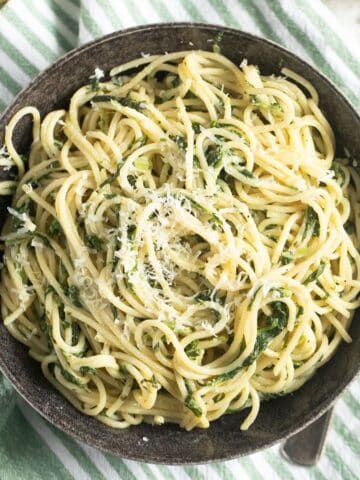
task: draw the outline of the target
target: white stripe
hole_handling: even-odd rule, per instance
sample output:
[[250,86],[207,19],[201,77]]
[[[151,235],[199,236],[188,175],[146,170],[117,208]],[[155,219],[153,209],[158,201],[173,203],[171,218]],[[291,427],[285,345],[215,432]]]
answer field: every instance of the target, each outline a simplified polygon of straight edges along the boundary
[[[155,479],[160,480],[166,476],[166,474],[164,475],[160,468],[156,465],[152,464],[147,464],[147,466],[155,477]],[[181,472],[177,471],[179,472],[175,473],[170,470],[176,470],[176,467],[172,467],[164,465],[162,465],[163,469],[167,470],[170,477],[171,472],[175,478],[176,479],[183,477],[185,477],[185,473],[183,473],[183,471],[182,467],[178,467],[181,468]],[[184,479],[182,478],[182,480],[186,480]]]
[[329,45],[325,38],[323,37],[318,29],[314,28],[309,20],[300,9],[296,9],[296,12],[292,7],[292,3],[287,0],[283,0],[282,4],[288,15],[297,26],[301,30],[306,32],[308,38],[312,40],[315,45],[320,49],[322,55],[334,71],[343,79],[345,84],[351,89],[356,96],[360,96],[360,83],[357,77],[354,73]]
[[[82,4],[80,12],[79,29],[79,43],[80,45],[94,39],[94,36],[91,31],[87,28],[83,19],[83,13],[85,16],[85,10],[87,15],[96,19],[96,11],[97,7],[95,4],[94,0],[89,0],[89,2],[85,4]],[[94,21],[94,22],[99,29],[101,33],[104,33],[101,25]]]
[[[37,16],[28,2],[21,2],[22,8],[27,10],[27,14],[24,10],[22,14],[31,16],[31,22],[25,22],[24,17],[19,15],[18,11],[12,8],[13,14],[24,21],[28,30],[39,42],[47,47],[56,56],[62,55],[65,51],[58,41],[56,37],[53,33],[48,31],[37,19]],[[9,5],[12,6],[11,2]]]
[[[191,472],[186,472],[183,468],[179,466],[180,467],[172,467],[177,470],[178,474],[174,474],[175,478],[176,479],[181,478],[181,480],[194,480],[194,478],[195,477],[191,476]],[[192,465],[192,468],[193,466],[196,470],[197,465]]]
[[123,8],[121,12],[121,20],[124,27],[125,28],[127,28],[136,25],[136,22],[132,15],[129,8]]
[[281,39],[283,44],[289,49],[296,52],[300,56],[309,63],[314,64],[314,63],[301,44],[291,34],[286,27],[274,13],[269,3],[265,0],[254,0],[254,2],[257,6],[262,12],[264,17],[274,32],[276,32]]
[[[318,16],[322,18],[322,19],[326,25],[326,27],[335,31],[341,40],[345,48],[346,48],[352,52],[354,48],[354,44],[353,39],[349,37],[348,32],[344,29],[336,16],[332,13],[330,9],[321,2],[310,0],[305,0],[309,8],[315,11]],[[352,56],[358,56],[357,54]]]
[[9,75],[13,78],[22,86],[26,85],[31,81],[31,77],[21,69],[19,67],[17,63],[13,61],[13,59],[9,56],[5,50],[0,50],[0,65],[7,71]]
[[[237,460],[233,461],[222,462],[219,466],[227,467],[227,469],[233,473],[234,478],[245,479],[248,477],[246,470],[242,466],[241,461]],[[225,472],[223,476],[219,475],[221,474],[211,465],[201,465],[201,470],[205,479],[209,479],[214,480],[216,475],[216,479],[222,480],[227,479]]]
[[207,22],[212,23],[224,25],[224,22],[222,19],[214,9],[210,3],[205,0],[201,2],[193,1],[191,0],[194,10],[198,11],[201,15],[203,17],[205,17]]
[[31,63],[39,70],[43,70],[48,66],[48,62],[28,41],[17,29],[12,26],[4,16],[0,16],[0,30],[6,38],[11,39],[11,43],[15,45],[18,50],[23,53],[23,55],[31,59]]
[[[94,21],[100,28],[104,34],[110,33],[116,30],[111,21],[108,15],[106,10],[102,6],[103,1],[98,0],[98,2],[95,0],[91,0],[86,3],[86,7]],[[106,0],[105,3],[112,3]],[[117,25],[119,29],[122,25]],[[115,16],[115,20],[119,20],[116,18]],[[113,9],[116,10],[116,7]]]
[[[335,414],[340,417],[343,421],[353,433],[359,436],[360,432],[360,418],[357,417],[347,405],[341,397],[336,404],[335,410]],[[360,413],[360,407],[359,410]]]
[[337,480],[342,480],[337,471],[332,465],[327,455],[324,453],[321,457],[319,462],[317,463],[317,467],[326,479]]
[[360,406],[360,376],[359,378],[351,383],[349,390],[357,401],[359,408]]
[[69,41],[74,48],[77,44],[77,35],[73,33],[73,31],[65,24],[61,18],[55,14],[54,10],[51,9],[47,0],[39,0],[31,4],[31,8],[32,10],[42,14],[51,24],[56,25],[56,29]]
[[175,12],[173,8],[169,8],[170,4],[171,4],[169,1],[165,0],[159,0],[168,16],[169,17],[165,20],[169,20],[172,18],[171,15],[177,17],[175,18],[179,21],[190,21],[193,19],[192,18],[187,11],[183,6],[181,2],[176,3],[176,10]]
[[[269,479],[274,480],[279,480],[279,476],[275,469],[272,466],[270,461],[262,452],[258,452],[252,455],[248,458],[252,461],[254,468],[259,472],[260,476],[263,476],[265,471]],[[278,456],[279,453],[276,446],[267,450],[267,454],[271,455],[272,454]]]
[[121,480],[121,478],[113,467],[108,461],[102,452],[79,441],[77,442],[91,460],[96,466],[96,467],[102,474],[107,480],[113,480],[117,479]]
[[153,7],[151,3],[151,0],[139,0],[132,2],[136,5],[136,9],[141,12],[142,16],[145,17],[145,23],[156,23],[162,21],[166,20],[165,19],[160,17],[158,13]]
[[241,29],[248,31],[257,35],[262,35],[262,31],[255,21],[243,6],[238,0],[231,0],[226,3],[229,11],[234,12],[233,17],[234,15],[234,24],[236,20],[239,24]]
[[141,479],[147,480],[146,478],[146,474],[142,468],[141,463],[130,460],[128,460],[122,459],[123,462],[133,474],[137,480],[143,480]]
[[[23,415],[33,428],[45,442],[50,450],[55,454],[67,470],[73,475],[76,480],[92,480],[86,472],[85,472],[77,461],[54,433],[49,428],[41,417],[30,407],[22,400],[19,400],[18,405]],[[41,461],[40,457],[38,461]]]
[[80,46],[84,44],[93,40],[95,38],[94,37],[90,31],[88,30],[87,29],[80,15],[79,24],[79,40],[78,45]]
[[360,460],[355,456],[344,438],[335,431],[335,428],[330,425],[329,432],[327,440],[329,443],[339,455],[343,463],[348,466],[348,468],[354,472],[360,472]]

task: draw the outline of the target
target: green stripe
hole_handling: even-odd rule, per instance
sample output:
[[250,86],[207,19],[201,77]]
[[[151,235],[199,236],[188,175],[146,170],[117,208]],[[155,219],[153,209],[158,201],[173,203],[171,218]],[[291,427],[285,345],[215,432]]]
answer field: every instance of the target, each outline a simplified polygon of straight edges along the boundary
[[217,0],[209,0],[209,2],[213,7],[216,11],[219,16],[224,22],[225,25],[230,26],[240,26],[241,28],[241,24],[231,11],[229,9],[226,4],[221,1]]
[[157,480],[157,478],[153,473],[147,464],[140,462],[142,463],[138,463],[138,467],[139,467],[144,471],[146,476],[145,478],[148,480]]
[[336,432],[353,452],[356,456],[360,454],[360,442],[358,438],[351,432],[338,416],[334,415],[332,423]]
[[320,66],[322,70],[326,72],[347,94],[353,101],[355,98],[352,92],[345,84],[343,79],[336,73],[322,54],[317,45],[313,42],[309,36],[305,36],[304,32],[300,30],[296,24],[281,5],[273,0],[269,2],[274,12],[281,22],[291,34],[305,49],[311,57],[316,65]]
[[[73,16],[69,15],[65,8],[63,10],[63,5],[55,2],[55,0],[49,0],[49,6],[54,12],[71,31],[76,35],[78,35],[79,29],[79,24],[77,17],[75,20]],[[78,16],[79,18],[80,13],[80,9],[79,2],[78,1],[74,2],[69,2],[74,4],[74,5],[78,10]]]
[[134,1],[129,1],[131,2],[127,2],[127,7],[128,11],[127,13],[131,16],[134,23],[139,25],[140,24],[144,24],[148,23],[146,16],[143,16],[141,9],[139,9]]
[[21,90],[22,86],[2,68],[1,63],[0,65],[0,74],[1,82],[9,91],[15,95],[19,91]]
[[275,32],[274,27],[271,22],[267,20],[266,16],[264,16],[261,9],[252,2],[242,2],[243,6],[247,11],[248,13],[258,25],[264,33],[266,37],[278,43],[283,43],[282,38]]
[[70,437],[54,427],[49,424],[48,425],[52,432],[58,439],[68,450],[76,459],[79,464],[83,470],[87,472],[92,480],[104,480],[104,477],[101,473],[96,466],[96,464],[92,461],[91,457],[87,455],[77,442]]
[[204,476],[203,475],[196,467],[191,465],[188,465],[183,467],[184,470],[191,479],[192,480],[204,480]]
[[6,106],[7,106],[5,102],[3,102],[0,98],[0,114],[5,110]]
[[[245,6],[243,1],[242,4],[243,8],[247,11],[249,15],[256,23],[262,34],[270,38],[276,42],[282,43],[282,38],[277,35],[273,28],[271,24],[267,22],[260,8],[259,8],[254,4],[250,2],[245,4]],[[241,22],[241,17],[239,20],[229,8],[226,3],[219,0],[209,0],[209,2],[214,8],[225,24],[229,26],[232,25],[242,28],[245,26]]]
[[264,452],[264,456],[266,460],[276,472],[281,479],[286,480],[294,480],[294,476],[291,474],[290,469],[287,468],[285,462],[282,461],[277,453],[272,452],[274,451],[265,450]]
[[187,2],[182,2],[183,7],[191,17],[192,21],[199,22],[206,22],[206,17],[203,16],[201,12],[197,8],[194,3],[189,0],[185,1]]
[[60,44],[63,50],[66,51],[71,49],[75,46],[58,30],[56,23],[50,21],[42,15],[41,10],[36,10],[36,2],[32,3],[30,8],[30,4],[24,1],[25,8],[29,8],[28,11],[30,14],[34,14],[36,11],[36,17],[39,22],[46,29],[50,36],[54,36],[59,44]]
[[344,461],[343,457],[341,457],[331,444],[327,444],[325,448],[326,455],[328,459],[332,465],[338,472],[342,480],[347,480],[359,478]]
[[123,28],[123,24],[115,9],[113,8],[112,4],[107,1],[109,0],[96,0],[96,1],[100,8],[104,10],[104,14],[106,11],[107,17],[110,21],[114,29],[116,30],[120,28]]
[[[229,467],[224,463],[216,463],[211,465],[215,471],[216,471],[220,478],[222,478],[228,480],[238,480],[238,479],[233,473]],[[256,479],[252,476],[252,480]]]
[[16,405],[12,412],[8,417],[1,431],[0,454],[0,477],[5,480],[14,480],[25,479],[26,472],[31,473],[31,480],[55,480],[60,478],[63,480],[73,480],[73,478],[61,462],[45,443],[24,417],[19,409]]
[[104,454],[109,463],[110,463],[117,472],[121,478],[123,480],[138,480],[123,460],[110,454]]
[[152,4],[154,8],[162,19],[162,21],[174,21],[175,19],[170,9],[167,8],[166,0],[165,1],[165,3],[161,1],[157,0],[152,0]]
[[176,477],[173,475],[171,469],[174,467],[167,467],[163,465],[156,465],[156,467],[161,473],[163,477],[167,480],[176,480]]
[[315,467],[309,467],[308,470],[310,477],[315,480],[328,480],[328,478],[323,475],[317,466],[313,466]]
[[97,24],[97,23],[94,22],[93,18],[89,15],[89,11],[83,6],[81,9],[81,12],[80,17],[83,22],[84,25],[89,32],[94,38],[99,37],[101,36],[103,32],[102,31]]
[[38,73],[38,69],[15,47],[3,36],[0,31],[0,49],[5,51],[8,55],[25,73],[31,77],[33,77]]
[[352,394],[350,390],[346,390],[348,391],[345,391],[341,398],[346,404],[352,412],[353,413],[355,417],[359,417],[360,407],[360,403]]
[[7,8],[5,12],[5,16],[15,29],[17,29],[20,35],[22,34],[28,41],[48,62],[52,62],[56,58],[57,54],[47,47],[39,37],[35,34],[31,32],[25,22],[21,19],[13,12],[11,8]]
[[258,471],[254,465],[254,461],[249,457],[244,457],[239,460],[239,461],[246,471],[251,479],[251,480],[255,479],[257,480],[258,479],[262,480],[263,479],[263,475],[262,474],[260,475]]
[[330,29],[329,24],[327,24],[317,12],[309,5],[308,0],[302,0],[301,5],[302,9],[307,16],[312,22],[315,28],[319,29],[323,35],[327,42],[347,64],[350,69],[354,71],[360,76],[360,63],[358,58],[353,55],[351,50],[346,46],[336,30]]

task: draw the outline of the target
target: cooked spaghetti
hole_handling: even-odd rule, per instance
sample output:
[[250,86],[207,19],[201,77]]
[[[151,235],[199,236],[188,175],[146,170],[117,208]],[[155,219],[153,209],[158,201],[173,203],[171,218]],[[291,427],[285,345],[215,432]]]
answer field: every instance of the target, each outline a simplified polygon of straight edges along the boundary
[[[256,418],[262,400],[297,390],[333,355],[341,340],[352,341],[347,331],[360,292],[358,240],[360,233],[359,200],[360,178],[349,159],[334,160],[335,139],[331,128],[318,106],[318,94],[309,82],[285,68],[282,77],[261,75],[257,67],[243,62],[239,67],[217,52],[193,51],[143,57],[113,69],[107,82],[100,70],[72,96],[68,110],[50,111],[42,121],[38,110],[28,106],[17,113],[7,127],[0,165],[17,172],[18,178],[2,184],[2,195],[16,190],[1,237],[5,244],[1,288],[1,316],[10,333],[29,348],[29,355],[40,363],[44,375],[77,409],[113,427],[124,428],[144,421],[156,424],[174,422],[187,429],[204,428],[220,416],[249,407],[240,428],[247,429]],[[13,130],[26,114],[33,118],[33,139],[28,158],[19,155],[12,144]]]

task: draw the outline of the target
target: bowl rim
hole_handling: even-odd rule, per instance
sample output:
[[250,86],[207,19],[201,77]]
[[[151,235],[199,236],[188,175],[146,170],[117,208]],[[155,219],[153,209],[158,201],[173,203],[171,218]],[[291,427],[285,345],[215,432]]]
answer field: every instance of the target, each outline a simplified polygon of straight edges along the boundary
[[[97,46],[117,38],[125,38],[130,35],[156,29],[169,28],[183,28],[206,29],[210,34],[220,31],[235,35],[240,35],[248,39],[263,43],[294,58],[300,65],[304,66],[326,83],[335,95],[343,100],[351,112],[360,123],[360,114],[347,97],[333,81],[311,64],[290,50],[269,39],[239,29],[211,23],[195,22],[160,22],[135,26],[115,31],[88,42],[65,53],[43,70],[38,73],[27,85],[20,90],[10,103],[0,115],[0,126],[5,123],[6,117],[11,117],[17,109],[17,104],[21,101],[23,96],[28,93],[45,79],[49,72],[61,66],[73,61],[76,57]],[[148,461],[135,455],[125,454],[109,448],[94,437],[86,439],[76,431],[72,430],[66,422],[62,422],[60,418],[41,410],[41,406],[35,405],[28,397],[28,391],[9,368],[6,358],[0,348],[0,370],[10,382],[12,386],[25,402],[45,419],[53,425],[70,436],[102,451],[126,459],[144,463],[171,465],[197,465],[235,459],[252,454],[272,446],[296,434],[318,419],[330,408],[340,395],[356,378],[360,371],[360,362],[356,366],[350,378],[339,384],[331,391],[331,395],[325,398],[300,421],[296,423],[284,433],[284,431],[273,440],[265,440],[251,451],[219,456],[213,455],[209,458],[199,462],[188,458],[181,461],[164,461],[164,457],[151,457]],[[199,50],[191,47],[183,50]],[[3,133],[0,129],[0,140]]]

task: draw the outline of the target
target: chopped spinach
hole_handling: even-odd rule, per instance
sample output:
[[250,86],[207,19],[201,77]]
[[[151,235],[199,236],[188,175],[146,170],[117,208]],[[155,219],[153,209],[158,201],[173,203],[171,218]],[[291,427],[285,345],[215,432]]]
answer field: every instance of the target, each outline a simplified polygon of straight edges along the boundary
[[91,101],[96,103],[101,102],[108,102],[114,100],[112,101],[117,101],[117,99],[115,96],[109,95],[103,94],[105,95],[100,95],[94,96],[91,100]]
[[192,123],[192,128],[194,132],[194,133],[199,134],[201,131],[201,125],[198,123]]
[[51,351],[53,347],[52,340],[51,332],[51,328],[47,320],[47,316],[46,316],[45,312],[40,316],[39,317],[39,321],[38,319],[40,329],[45,336],[47,340],[48,346],[49,351]]
[[217,376],[213,379],[208,382],[209,385],[215,385],[229,380],[233,378],[243,369],[243,365],[240,366],[233,369],[228,372],[221,374]]
[[267,317],[267,326],[258,330],[258,332],[254,348],[251,354],[247,357],[243,363],[244,367],[251,365],[255,361],[262,351],[266,349],[267,345],[284,329],[287,323],[289,313],[288,308],[286,304],[280,301],[276,301],[269,304],[272,309],[271,315]]
[[81,382],[71,373],[67,370],[61,366],[60,365],[61,373],[62,375],[65,380],[78,386],[82,386]]
[[350,220],[349,220],[345,223],[344,227],[346,231],[349,235],[356,233],[355,224]]
[[308,206],[306,210],[305,217],[305,227],[304,231],[303,238],[305,238],[310,235],[314,236],[319,237],[320,233],[320,224],[318,216],[314,209],[310,206]]
[[180,84],[180,78],[177,74],[171,81],[172,86],[175,88],[179,86]]
[[129,95],[126,97],[118,100],[122,105],[136,110],[138,111],[142,111],[145,107],[146,109],[146,104],[143,102],[141,102],[133,100]]
[[117,319],[117,310],[116,308],[112,303],[110,307],[111,309],[111,310],[114,320]]
[[313,282],[319,278],[322,274],[324,271],[326,264],[325,262],[321,261],[319,267],[306,278],[303,283],[304,285],[308,285],[308,284]]
[[187,146],[187,142],[185,138],[183,136],[179,135],[174,135],[176,136],[170,135],[170,139],[174,141],[178,146],[181,150],[186,150]]
[[219,145],[211,145],[207,150],[205,154],[207,162],[209,166],[213,166],[215,168],[219,167],[221,164],[223,156],[223,151],[221,146]]
[[96,375],[97,373],[97,369],[92,367],[86,366],[81,366],[79,370],[81,372],[79,373],[85,374]]
[[116,171],[100,184],[100,188],[104,187],[105,185],[113,183],[119,175],[120,173],[120,171],[123,165],[123,162],[120,162],[117,167]]
[[127,235],[128,239],[133,241],[135,239],[136,231],[136,225],[134,224],[129,224],[127,227]]
[[195,360],[201,354],[201,350],[199,346],[199,341],[197,340],[195,340],[186,346],[185,351],[186,355],[192,360]]
[[292,262],[294,258],[294,253],[290,251],[284,251],[281,257],[281,261],[282,265],[286,265]]
[[72,344],[73,346],[77,344],[78,343],[81,331],[79,324],[74,322],[71,326],[72,330]]
[[338,182],[341,187],[344,184],[345,180],[345,174],[343,170],[342,166],[340,162],[334,160],[332,165],[332,169],[334,172],[336,181]]
[[201,408],[195,401],[191,393],[186,398],[184,403],[186,407],[192,411],[196,417],[201,417],[203,413],[202,409]]
[[88,234],[90,235],[85,235],[84,241],[85,239],[85,244],[90,248],[95,250],[98,252],[102,250],[103,242],[104,241],[97,236]]
[[251,179],[257,179],[257,177],[251,172],[244,167],[240,166],[238,168],[239,173],[244,176]]
[[66,294],[69,298],[72,304],[79,308],[83,307],[82,306],[82,304],[80,300],[80,293],[79,288],[73,285],[69,286],[68,286],[66,290]]
[[61,232],[62,234],[62,229],[60,223],[55,219],[53,219],[50,223],[48,229],[48,233],[51,238],[58,236]]
[[[20,215],[24,213],[29,216],[30,216],[33,209],[33,201],[29,198],[24,201],[24,202],[21,206],[12,208]],[[17,217],[13,216],[12,219],[12,223],[15,231],[16,230],[17,230],[24,227],[24,221]]]

